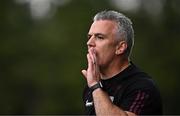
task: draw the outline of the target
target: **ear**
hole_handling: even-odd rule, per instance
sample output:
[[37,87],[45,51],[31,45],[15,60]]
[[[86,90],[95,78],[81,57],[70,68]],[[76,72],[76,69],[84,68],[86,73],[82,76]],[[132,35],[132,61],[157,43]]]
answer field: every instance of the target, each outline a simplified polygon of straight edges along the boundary
[[115,54],[118,55],[123,54],[127,48],[127,43],[125,41],[121,41],[116,45],[116,49]]

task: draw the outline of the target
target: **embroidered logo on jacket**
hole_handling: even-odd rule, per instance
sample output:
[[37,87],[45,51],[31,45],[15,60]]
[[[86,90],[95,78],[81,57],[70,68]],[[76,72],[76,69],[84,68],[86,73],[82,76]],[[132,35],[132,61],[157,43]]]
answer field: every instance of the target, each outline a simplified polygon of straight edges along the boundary
[[[93,101],[90,101],[86,100],[86,104],[85,105],[86,107],[93,106]],[[114,99],[114,96],[109,96],[110,99],[113,103]]]

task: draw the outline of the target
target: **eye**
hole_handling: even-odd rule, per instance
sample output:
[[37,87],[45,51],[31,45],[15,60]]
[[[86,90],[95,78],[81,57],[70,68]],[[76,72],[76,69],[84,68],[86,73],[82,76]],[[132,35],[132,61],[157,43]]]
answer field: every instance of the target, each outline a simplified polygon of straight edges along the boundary
[[89,39],[93,36],[88,34],[87,37]]
[[97,39],[104,39],[104,37],[100,35],[96,36]]

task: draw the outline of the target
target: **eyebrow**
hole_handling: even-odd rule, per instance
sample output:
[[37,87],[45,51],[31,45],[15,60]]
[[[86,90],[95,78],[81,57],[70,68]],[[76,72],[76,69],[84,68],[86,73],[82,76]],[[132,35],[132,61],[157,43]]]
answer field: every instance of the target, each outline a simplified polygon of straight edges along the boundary
[[106,35],[101,33],[97,33],[93,34],[87,34],[87,36],[93,36],[91,35],[99,36],[100,35],[106,37]]

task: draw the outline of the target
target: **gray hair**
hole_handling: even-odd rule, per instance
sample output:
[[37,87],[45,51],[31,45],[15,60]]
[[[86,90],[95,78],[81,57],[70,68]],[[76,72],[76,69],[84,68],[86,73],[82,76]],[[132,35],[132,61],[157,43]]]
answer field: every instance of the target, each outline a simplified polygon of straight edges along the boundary
[[106,20],[115,21],[118,25],[117,24],[118,28],[118,33],[117,33],[119,37],[117,38],[122,41],[123,39],[127,44],[127,48],[125,52],[125,56],[128,57],[130,56],[134,43],[134,31],[133,29],[131,20],[123,14],[115,11],[109,10],[111,11],[102,11],[96,14],[94,17],[93,21],[104,20]]

